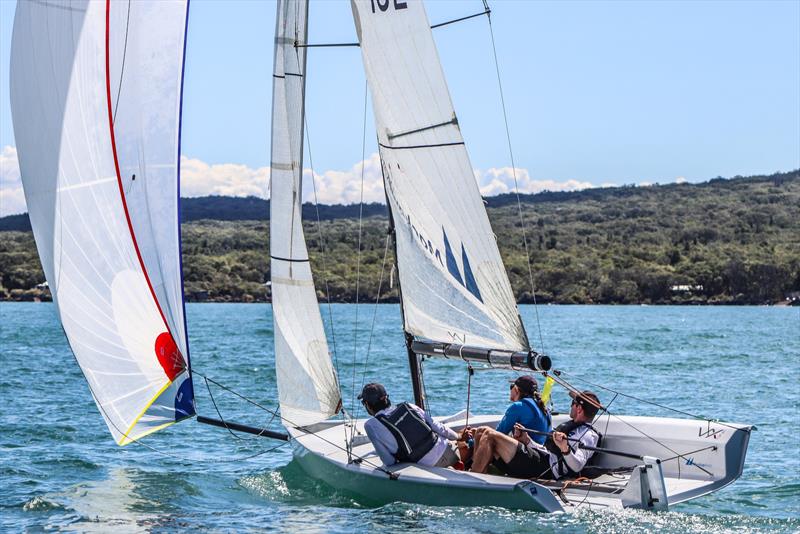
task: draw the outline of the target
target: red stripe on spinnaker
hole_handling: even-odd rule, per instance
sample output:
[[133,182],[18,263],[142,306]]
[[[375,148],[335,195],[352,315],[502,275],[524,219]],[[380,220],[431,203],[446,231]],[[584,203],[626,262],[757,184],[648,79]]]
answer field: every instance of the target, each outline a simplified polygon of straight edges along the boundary
[[105,62],[107,103],[111,143],[114,162],[120,196],[131,238],[144,276],[151,294],[169,335],[173,337],[166,319],[148,275],[135,235],[127,205],[122,182],[117,153],[115,138],[112,105],[110,74],[110,0],[106,0]]

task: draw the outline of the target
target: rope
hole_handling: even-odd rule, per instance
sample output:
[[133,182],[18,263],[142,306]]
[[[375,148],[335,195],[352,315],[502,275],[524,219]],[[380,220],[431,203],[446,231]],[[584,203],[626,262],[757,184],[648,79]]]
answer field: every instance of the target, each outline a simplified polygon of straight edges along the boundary
[[116,101],[112,118],[112,121],[115,125],[116,116],[120,100],[120,95],[121,93],[123,76],[125,71],[125,63],[127,52],[127,47],[130,17],[131,1],[129,0],[127,10],[126,21],[125,38],[123,46],[123,54],[120,71],[120,76]]
[[[374,306],[373,309],[373,314],[364,365],[359,389],[363,388],[364,383],[366,379],[366,375],[368,367],[369,357],[371,353],[371,347],[379,302],[381,294],[383,278],[388,255],[388,251],[390,243],[390,235],[387,234],[385,242],[385,247],[381,271],[380,274],[378,288]],[[355,411],[355,419],[357,419],[360,411],[360,406],[357,405]]]
[[465,427],[469,426],[470,403],[471,391],[471,381],[474,371],[471,364],[467,363],[468,375],[467,393],[466,410]]
[[572,373],[566,373],[562,371],[558,371],[559,374],[571,376],[574,379],[594,387],[608,391],[616,395],[621,396],[670,411],[699,420],[710,422],[731,428],[735,430],[743,430],[741,428],[699,415],[674,408],[652,401],[621,392],[608,387],[593,383]]
[[521,227],[530,283],[534,305],[536,322],[540,340],[541,352],[546,353],[544,344],[537,303],[536,292],[530,255],[527,237],[526,226],[522,211],[517,175],[511,140],[505,101],[493,29],[490,12],[487,1],[484,0],[490,34],[496,73],[503,115],[508,148],[510,158],[519,218]]
[[367,120],[368,88],[367,82],[365,80],[364,103],[362,134],[362,144],[360,190],[359,215],[357,243],[356,282],[355,305],[355,313],[353,339],[353,366],[351,390],[351,405],[355,411],[355,407],[356,393],[355,389],[357,369],[357,342],[359,311],[359,303],[361,254],[363,226],[364,186],[365,165],[366,127]]
[[[315,212],[316,216],[318,239],[323,272],[323,282],[325,286],[326,304],[329,320],[334,365],[337,371],[335,378],[338,386],[338,362],[335,332],[329,286],[326,250],[319,209],[319,203],[314,170],[309,128],[305,112],[303,117],[306,135],[306,145],[308,153],[310,170],[311,170]],[[340,395],[341,397],[341,390],[339,386]]]
[[[627,426],[665,449],[676,455],[676,457],[684,457],[684,455],[676,451],[663,443],[654,437],[641,430],[618,415],[610,411],[607,406],[601,406],[601,410],[606,412],[610,417],[614,417]],[[559,377],[564,372],[556,371],[553,374],[555,381],[570,391],[580,392],[575,387]],[[713,473],[700,466],[692,463],[691,465],[701,470],[710,476],[714,476]],[[596,385],[596,386],[609,391],[614,391],[602,386]],[[624,393],[618,393],[621,395],[626,396]],[[679,466],[679,477],[680,475],[680,464]],[[642,402],[648,402],[643,400],[642,400]]]
[[[328,444],[348,454],[348,460],[350,458],[348,449],[339,445],[338,444],[318,435],[318,432],[312,432],[301,426],[296,424],[280,415],[277,415],[276,411],[266,407],[226,386],[195,370],[193,372],[212,383],[262,410],[280,417],[281,421],[286,423],[293,428],[301,431],[308,435],[313,435]],[[365,458],[358,456],[354,456],[357,462],[366,464],[386,474],[392,479],[396,479],[399,476],[387,470],[382,465],[378,465]]]

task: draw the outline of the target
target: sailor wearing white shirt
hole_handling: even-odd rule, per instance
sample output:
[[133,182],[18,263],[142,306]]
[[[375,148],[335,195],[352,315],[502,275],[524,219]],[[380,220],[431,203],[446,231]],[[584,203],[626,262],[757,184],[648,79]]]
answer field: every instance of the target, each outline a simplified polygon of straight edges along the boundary
[[597,396],[588,390],[578,393],[570,391],[570,395],[573,399],[570,410],[570,420],[558,426],[547,439],[544,446],[530,440],[528,433],[515,428],[515,436],[529,451],[529,458],[534,450],[541,454],[546,454],[549,467],[549,473],[546,468],[538,477],[557,479],[567,476],[578,476],[591,457],[601,438],[601,434],[590,424],[601,405]]
[[542,445],[533,441],[520,424],[515,425],[513,438],[494,430],[489,431],[484,434],[474,453],[472,470],[478,472],[486,472],[491,461],[505,473],[516,478],[540,478],[557,479],[568,476],[578,476],[594,452],[581,447],[596,447],[602,437],[600,433],[590,425],[601,406],[598,397],[590,391],[569,392],[573,400],[570,411],[570,420],[558,426]]

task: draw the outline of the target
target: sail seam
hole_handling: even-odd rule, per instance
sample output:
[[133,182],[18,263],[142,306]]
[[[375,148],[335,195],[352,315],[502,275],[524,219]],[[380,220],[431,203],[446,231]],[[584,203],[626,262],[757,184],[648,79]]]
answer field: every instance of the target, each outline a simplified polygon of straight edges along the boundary
[[270,255],[270,258],[273,259],[281,261],[290,262],[310,262],[310,258],[302,259],[297,259],[287,258]]
[[461,145],[465,145],[464,140],[459,142],[444,143],[434,144],[416,145],[410,146],[391,146],[380,143],[379,144],[380,147],[393,150],[410,149],[417,149],[432,148],[454,146]]
[[110,0],[106,0],[106,21],[105,44],[106,90],[110,137],[112,152],[120,196],[131,238],[144,277],[159,313],[169,334],[174,338],[160,304],[157,298],[141,254],[136,238],[126,201],[120,171],[114,129],[114,124],[111,95],[110,74]]

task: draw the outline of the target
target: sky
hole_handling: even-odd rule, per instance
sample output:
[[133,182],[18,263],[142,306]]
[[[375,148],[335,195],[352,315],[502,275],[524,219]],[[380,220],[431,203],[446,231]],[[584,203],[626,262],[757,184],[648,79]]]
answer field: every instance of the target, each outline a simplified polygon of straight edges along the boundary
[[[752,175],[800,169],[800,1],[530,1],[496,0],[489,2],[518,185],[521,191],[572,190],[611,185],[704,181],[719,176]],[[250,0],[191,0],[183,109],[182,193],[187,197],[211,194],[268,196],[271,80],[275,2]],[[306,201],[316,196],[321,203],[355,203],[361,199],[360,176],[364,166],[364,201],[384,201],[370,102],[365,119],[365,82],[359,48],[318,48],[309,50],[307,88]],[[485,16],[433,30],[460,124],[482,194],[491,195],[513,191],[513,176],[489,28]],[[8,67],[15,1],[0,0],[0,216],[25,211],[10,111]],[[316,43],[356,42],[349,3],[332,0],[310,0],[309,42]],[[483,11],[481,0],[426,2],[431,24]]]

